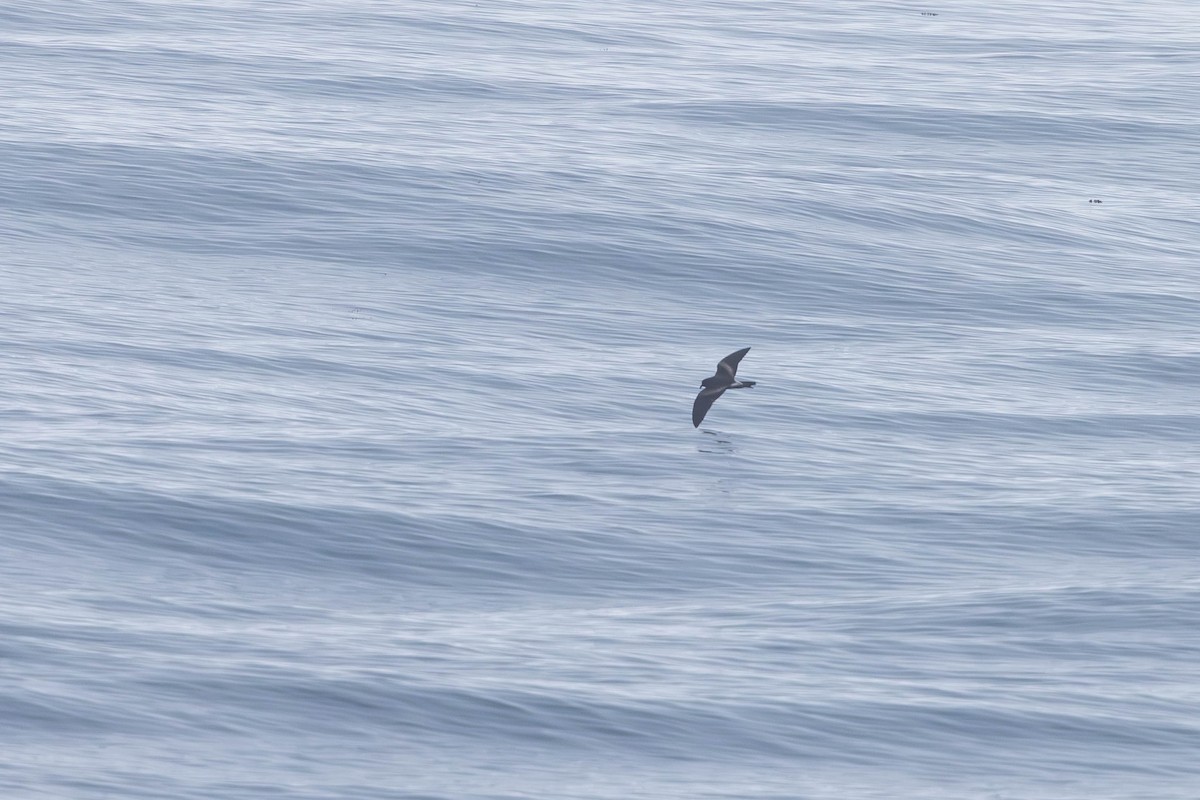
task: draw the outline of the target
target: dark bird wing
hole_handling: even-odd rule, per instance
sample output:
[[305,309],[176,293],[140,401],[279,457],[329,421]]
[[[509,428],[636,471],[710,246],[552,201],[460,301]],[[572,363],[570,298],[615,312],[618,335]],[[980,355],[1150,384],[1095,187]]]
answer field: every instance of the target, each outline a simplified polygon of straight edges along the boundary
[[747,347],[727,356],[718,363],[717,370],[718,375],[725,374],[731,379],[735,377],[739,363],[751,348]]
[[707,388],[700,391],[694,402],[692,416],[694,427],[698,427],[713,404],[726,390],[723,388],[717,388],[711,389]]

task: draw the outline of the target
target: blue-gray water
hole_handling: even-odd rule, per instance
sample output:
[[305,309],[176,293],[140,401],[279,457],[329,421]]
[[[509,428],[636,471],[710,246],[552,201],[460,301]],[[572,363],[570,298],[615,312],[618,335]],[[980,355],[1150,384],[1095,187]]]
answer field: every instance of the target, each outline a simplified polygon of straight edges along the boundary
[[[1180,0],[902,4],[871,2],[506,2],[17,0],[0,6],[0,789],[5,800],[780,799],[1193,800],[1200,795],[1200,223],[1200,53],[1194,4]],[[760,385],[722,397],[698,431],[688,419],[696,387],[723,355],[747,345],[740,373]]]

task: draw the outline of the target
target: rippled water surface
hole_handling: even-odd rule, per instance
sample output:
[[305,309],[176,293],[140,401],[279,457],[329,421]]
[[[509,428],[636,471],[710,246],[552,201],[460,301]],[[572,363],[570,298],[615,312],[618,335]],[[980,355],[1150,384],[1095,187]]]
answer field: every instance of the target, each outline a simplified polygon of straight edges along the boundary
[[[1194,7],[1185,2],[966,2],[929,8],[869,2],[484,3],[81,0],[0,7],[0,791],[13,800],[144,798],[248,800],[786,799],[1192,800],[1200,794],[1200,416],[1200,223],[1196,198],[1200,95]],[[759,385],[723,396],[699,430],[689,420],[693,393],[723,355],[748,345],[740,373]]]

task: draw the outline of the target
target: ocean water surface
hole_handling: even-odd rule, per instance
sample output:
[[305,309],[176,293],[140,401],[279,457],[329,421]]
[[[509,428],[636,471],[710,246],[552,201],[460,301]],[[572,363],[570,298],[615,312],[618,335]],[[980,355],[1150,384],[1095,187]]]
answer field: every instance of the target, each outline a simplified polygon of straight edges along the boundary
[[[13,800],[768,799],[1194,800],[1200,793],[1200,296],[1197,173],[1200,50],[1194,7],[1176,0],[909,5],[872,2],[389,2],[81,0],[3,5],[0,21],[0,794]],[[739,374],[759,385],[721,398],[698,430],[689,423],[694,392],[724,354],[748,346]]]

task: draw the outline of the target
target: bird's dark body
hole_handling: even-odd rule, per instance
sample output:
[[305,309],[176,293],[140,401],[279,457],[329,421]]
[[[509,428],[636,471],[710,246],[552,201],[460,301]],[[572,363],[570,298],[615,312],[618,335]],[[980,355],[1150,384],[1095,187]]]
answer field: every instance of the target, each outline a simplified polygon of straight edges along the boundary
[[693,407],[693,424],[697,428],[715,401],[728,389],[749,388],[755,385],[756,381],[740,381],[735,378],[738,365],[741,360],[751,348],[747,347],[724,358],[717,366],[716,374],[703,380],[701,384],[703,388],[696,398]]

